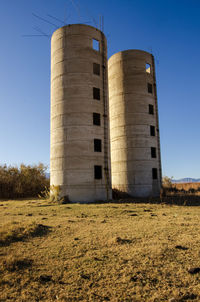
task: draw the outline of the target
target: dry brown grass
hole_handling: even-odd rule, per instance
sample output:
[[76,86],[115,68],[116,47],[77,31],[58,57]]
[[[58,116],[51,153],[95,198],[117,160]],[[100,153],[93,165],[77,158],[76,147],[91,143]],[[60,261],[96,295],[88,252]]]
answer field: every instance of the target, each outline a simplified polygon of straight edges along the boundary
[[41,236],[47,234],[50,228],[51,227],[45,226],[47,225],[33,223],[27,224],[20,224],[16,222],[13,222],[13,224],[6,224],[1,228],[0,235],[0,246],[4,246],[9,245],[14,242],[21,241],[23,241],[32,237]]
[[[49,204],[45,201],[31,200],[33,201],[0,201],[0,229],[6,241],[6,231],[17,230],[17,234],[26,234],[22,241],[11,240],[1,248],[0,261],[0,301],[110,301],[152,301],[156,302],[165,301],[200,301],[200,272],[188,269],[200,267],[200,207],[188,207],[164,205],[138,204],[113,204],[85,205],[75,204],[61,205]],[[40,236],[32,236],[31,226],[45,225],[52,228],[50,232],[46,232]],[[25,228],[20,231],[20,227]]]

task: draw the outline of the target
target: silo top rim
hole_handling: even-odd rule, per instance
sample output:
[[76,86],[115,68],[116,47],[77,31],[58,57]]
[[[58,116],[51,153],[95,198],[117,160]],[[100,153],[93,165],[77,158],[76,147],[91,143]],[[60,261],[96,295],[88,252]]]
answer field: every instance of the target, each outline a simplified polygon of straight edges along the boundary
[[136,53],[135,54],[137,53],[140,54],[153,56],[152,54],[146,51],[138,49],[128,49],[130,50],[126,50],[118,52],[112,55],[109,59],[109,60],[115,56],[118,55],[129,54],[134,53],[132,54]]
[[83,27],[92,29],[97,31],[105,36],[103,32],[97,28],[90,25],[88,25],[79,23],[75,24],[77,23],[73,24],[71,24],[65,25],[59,28],[54,31],[51,38],[52,38],[55,33],[60,30],[65,28],[76,27]]

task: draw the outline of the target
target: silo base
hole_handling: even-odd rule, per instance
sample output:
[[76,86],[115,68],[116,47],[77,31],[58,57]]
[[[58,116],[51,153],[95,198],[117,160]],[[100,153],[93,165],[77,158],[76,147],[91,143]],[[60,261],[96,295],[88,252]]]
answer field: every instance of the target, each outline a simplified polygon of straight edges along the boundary
[[101,202],[101,201],[105,202],[111,199],[112,197],[112,192],[110,188],[107,192],[105,189],[99,188],[95,188],[94,190],[90,188],[80,188],[79,186],[75,187],[70,187],[64,186],[62,187],[61,188],[61,197],[63,197],[70,202],[75,203],[86,203]]
[[113,189],[118,195],[123,197],[123,196],[139,198],[144,198],[159,197],[160,195],[160,190],[157,185],[155,187],[150,185],[143,186],[145,185],[139,186],[128,186],[120,185],[113,188]]

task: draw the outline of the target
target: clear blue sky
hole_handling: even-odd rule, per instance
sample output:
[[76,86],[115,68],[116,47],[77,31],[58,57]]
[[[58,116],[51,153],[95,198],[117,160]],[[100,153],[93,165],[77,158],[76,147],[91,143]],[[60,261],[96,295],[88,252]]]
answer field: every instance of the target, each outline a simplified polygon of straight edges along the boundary
[[[99,20],[99,14],[104,16],[104,28],[108,41],[108,57],[121,50],[132,49],[142,49],[153,53],[156,59],[159,114],[163,175],[171,176],[175,178],[190,177],[200,178],[200,57],[200,0],[99,0],[0,0],[0,26],[1,30],[0,65],[0,164],[31,164],[42,162],[49,165],[50,135],[50,39],[43,37],[26,38],[21,36],[28,34],[39,34],[32,27],[38,27],[47,34],[52,34],[56,28],[36,18],[31,13],[35,13],[60,27],[62,24],[46,15],[52,15],[70,24],[77,23],[92,22],[89,24],[95,26],[93,19]],[[72,2],[78,4],[79,8],[75,7]]]

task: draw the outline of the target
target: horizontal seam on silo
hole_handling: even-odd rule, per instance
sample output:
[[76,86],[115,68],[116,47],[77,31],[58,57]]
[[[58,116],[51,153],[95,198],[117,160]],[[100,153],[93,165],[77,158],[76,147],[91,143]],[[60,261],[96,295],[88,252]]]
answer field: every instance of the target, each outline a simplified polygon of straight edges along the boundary
[[[66,74],[64,71],[63,73],[57,76],[53,77],[52,76],[51,83],[55,81],[53,80],[55,80],[60,77],[64,77],[62,76]],[[83,75],[87,74],[91,75],[90,74],[89,70],[88,72],[79,72],[79,75],[83,74]],[[77,74],[77,72],[67,72],[67,75],[73,74]],[[81,85],[79,86],[83,86],[85,85]]]
[[88,158],[91,158],[91,160],[95,160],[97,156],[96,157],[96,152],[92,152],[94,153],[89,155],[91,156],[85,155],[87,154],[75,155],[68,155],[68,153],[65,157],[65,155],[61,156],[51,156],[51,159],[59,159],[66,160],[70,158],[71,159],[75,159],[79,158],[81,159],[90,157]]
[[[71,62],[73,60],[71,59],[77,60],[77,57],[71,57],[69,58],[65,58],[62,60],[57,62],[57,61],[51,65],[51,68],[55,67],[56,65],[67,61]],[[88,58],[79,58],[81,57],[78,58],[80,63],[81,60],[81,62],[85,62],[88,63],[88,60]],[[91,59],[91,62],[89,62],[90,64],[92,61]]]
[[79,124],[73,125],[72,123],[69,125],[65,125],[64,127],[62,126],[54,128],[53,126],[52,131],[56,131],[60,129],[63,129],[64,131],[65,133],[65,131],[70,129],[74,127],[78,128],[81,127],[91,128],[93,125],[94,124]]
[[[142,101],[149,100],[151,100],[153,98],[155,101],[155,96],[147,93],[146,92],[143,96],[141,93],[133,92],[117,92],[115,96],[116,98],[116,95],[119,99],[119,102],[121,102],[121,98],[123,97],[123,99],[125,95],[136,97],[137,97],[136,101],[138,101],[142,99]],[[114,95],[110,96],[110,92],[109,90],[109,95],[111,99],[114,98]],[[125,101],[126,102],[130,101],[129,100],[129,99]]]
[[[134,124],[130,123],[132,124],[127,123],[124,125],[114,127],[110,127],[111,130],[116,129],[124,128],[124,130],[127,130],[127,127],[132,127],[133,125],[133,129],[135,126],[146,126],[144,127],[149,126],[150,126],[149,123],[145,124],[139,124],[141,123]],[[151,125],[154,126],[156,127],[156,125]]]
[[[123,138],[128,136],[126,135],[123,135],[119,136],[111,136],[111,143],[113,143],[112,139],[115,139],[120,137]],[[130,139],[140,136],[141,138],[141,134],[136,134],[130,137],[129,135],[128,139]],[[142,135],[143,138],[147,138],[150,136],[146,135]],[[157,141],[155,139],[152,141]]]
[[127,149],[125,150],[132,149],[143,149],[150,150],[150,148],[148,147],[129,147],[115,148],[113,147],[114,150],[112,151],[118,150],[122,150]]
[[139,92],[138,93],[134,92],[121,92],[113,94],[112,95],[111,97],[110,95],[110,91],[109,93],[109,98],[112,99],[115,95],[115,97],[117,96],[128,95],[126,94],[131,95],[133,95],[146,96],[151,99],[154,98],[155,100],[155,96],[152,94],[146,93],[148,92],[143,93]]
[[95,129],[97,132],[99,132],[101,131],[103,127],[99,126],[98,131],[97,130],[97,129],[92,127],[92,126],[96,126],[92,124],[88,125],[82,124],[83,125],[75,124],[77,125],[69,124],[71,125],[67,125],[63,127],[64,126],[60,127],[55,127],[57,128],[52,127],[52,130],[55,131],[61,128],[65,131],[68,130],[70,131],[72,128],[79,128],[81,126],[87,127],[88,129],[88,126],[91,130],[91,131]]
[[[102,184],[100,183],[99,185],[98,182],[102,182],[101,181],[105,179],[103,178],[101,179],[96,179],[92,181],[88,184],[88,183],[76,185],[77,184],[68,184],[64,185],[65,187],[70,189],[72,188],[76,189],[74,188],[78,188],[81,187],[82,189],[85,188],[91,188],[91,187],[94,188],[94,189],[95,192],[96,187],[100,189],[103,188],[105,188],[105,185],[104,180]],[[94,187],[94,183],[95,185],[95,189]]]
[[116,186],[116,187],[112,188],[114,189],[118,189],[117,188],[117,185],[119,187],[123,188],[124,186],[127,187],[134,187],[132,188],[139,187],[150,187],[151,189],[151,184],[147,183],[149,184],[145,183],[144,185],[142,184],[128,183],[121,184],[115,183],[114,186]]

